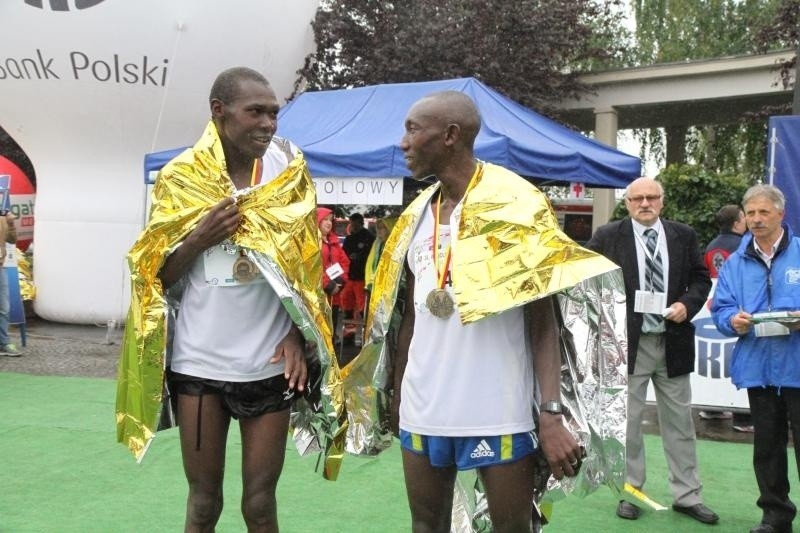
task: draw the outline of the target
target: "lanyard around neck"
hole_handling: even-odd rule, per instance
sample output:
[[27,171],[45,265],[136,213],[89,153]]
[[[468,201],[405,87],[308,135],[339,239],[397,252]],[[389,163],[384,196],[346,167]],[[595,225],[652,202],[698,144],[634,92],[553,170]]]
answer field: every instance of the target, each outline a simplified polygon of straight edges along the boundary
[[657,231],[653,228],[647,228],[649,229],[653,229],[656,231],[655,250],[651,254],[644,239],[642,235],[637,232],[634,232],[636,240],[642,247],[643,251],[648,259],[654,263],[656,259],[660,254],[660,231]]
[[262,160],[259,158],[254,160],[254,162],[251,175],[250,186],[255,186],[257,182],[260,178],[262,173],[263,165]]
[[[451,245],[448,243],[443,267],[440,271],[439,264],[439,255],[438,251],[439,239],[440,213],[441,200],[442,194],[440,189],[436,204],[434,233],[433,236],[433,261],[437,279],[436,287],[443,290],[450,267],[451,257]],[[464,195],[464,199],[477,182],[480,175],[482,175],[483,167],[482,163],[477,162],[475,171],[472,176]]]

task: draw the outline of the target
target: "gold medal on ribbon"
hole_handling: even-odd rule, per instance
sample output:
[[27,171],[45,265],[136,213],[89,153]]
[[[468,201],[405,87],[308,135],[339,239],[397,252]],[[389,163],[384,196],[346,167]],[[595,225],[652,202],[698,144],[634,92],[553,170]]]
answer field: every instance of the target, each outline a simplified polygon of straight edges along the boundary
[[[451,244],[447,244],[443,266],[439,267],[439,232],[442,191],[440,190],[436,203],[435,220],[433,239],[432,259],[436,278],[436,287],[429,292],[426,298],[426,306],[434,317],[445,319],[449,318],[455,310],[455,303],[453,298],[445,289],[450,269],[451,257]],[[476,178],[482,174],[483,168],[482,164],[478,163],[467,188],[466,195],[476,182]]]
[[241,250],[240,255],[233,264],[232,277],[239,283],[247,283],[252,281],[257,277],[259,272],[254,262],[249,259],[245,254],[244,250]]
[[438,318],[445,319],[449,317],[454,312],[454,302],[452,298],[446,291],[445,286],[449,270],[451,251],[450,244],[447,245],[444,264],[440,270],[439,263],[439,237],[441,193],[437,200],[433,241],[432,259],[436,277],[436,287],[430,291],[426,298],[426,305],[432,315]]
[[438,288],[430,291],[426,299],[426,305],[433,316],[444,319],[449,317],[454,312],[454,302],[451,296],[443,289]]

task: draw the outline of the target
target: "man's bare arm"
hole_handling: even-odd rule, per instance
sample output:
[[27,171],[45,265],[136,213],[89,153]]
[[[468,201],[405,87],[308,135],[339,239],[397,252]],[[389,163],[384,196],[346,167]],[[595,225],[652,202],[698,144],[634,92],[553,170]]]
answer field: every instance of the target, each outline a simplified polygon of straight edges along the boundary
[[[534,361],[535,372],[539,387],[541,404],[552,400],[560,402],[561,356],[558,340],[558,323],[556,318],[555,297],[551,296],[530,303],[526,312],[529,322]],[[555,477],[560,480],[564,475],[571,476],[577,474],[577,464],[581,457],[581,452],[578,443],[564,425],[562,415],[542,411],[539,418],[539,443]]]
[[182,277],[188,270],[196,258],[205,250],[221,242],[232,235],[236,231],[241,219],[235,201],[231,198],[226,198],[214,206],[203,218],[197,226],[169,256],[160,270],[158,276],[161,280],[164,287],[168,288]]

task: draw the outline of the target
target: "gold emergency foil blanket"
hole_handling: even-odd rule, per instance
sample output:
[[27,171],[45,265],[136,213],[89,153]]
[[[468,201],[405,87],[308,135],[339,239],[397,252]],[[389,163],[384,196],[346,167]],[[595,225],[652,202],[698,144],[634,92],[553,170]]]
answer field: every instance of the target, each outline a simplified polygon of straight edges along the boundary
[[[624,465],[626,386],[627,381],[624,289],[619,268],[604,257],[578,245],[559,230],[557,220],[545,196],[526,181],[501,167],[486,163],[482,178],[464,198],[457,239],[453,243],[451,276],[458,309],[465,324],[556,293],[565,322],[561,332],[562,356],[562,400],[571,410],[567,425],[588,453],[578,477],[555,485],[546,483],[552,492],[586,494],[603,483],[621,488]],[[392,324],[406,253],[422,215],[440,185],[436,184],[422,192],[400,216],[388,240],[377,269],[367,319],[367,339],[360,353],[342,372],[347,416],[347,452],[373,455],[389,446],[388,414],[392,351],[394,344]],[[462,493],[472,493],[471,486]]]
[[[215,204],[227,197],[236,197],[244,221],[230,240],[244,248],[276,292],[307,341],[316,345],[321,365],[325,393],[316,410],[304,405],[306,428],[295,428],[295,434],[305,437],[304,449],[334,451],[343,447],[343,440],[333,442],[343,406],[333,404],[330,399],[339,396],[340,381],[332,346],[330,312],[321,284],[322,270],[316,215],[316,196],[302,153],[298,155],[283,172],[270,183],[237,192],[227,173],[222,146],[214,125],[211,121],[199,141],[170,162],[160,173],[153,190],[153,201],[149,223],[128,254],[132,293],[118,374],[116,413],[118,441],[126,444],[140,462],[158,427],[166,422],[169,405],[162,400],[168,321],[175,313],[170,308],[157,275],[166,258]],[[308,444],[316,438],[315,446]]]
[[27,255],[18,248],[17,247],[15,252],[16,256],[21,297],[23,301],[31,301],[35,299],[36,292],[36,288],[33,282],[32,264]]
[[[545,466],[545,476],[537,476],[537,506],[549,521],[557,520],[557,515],[553,518],[554,505],[567,495],[585,496],[604,484],[619,493],[624,487],[627,404],[627,348],[625,290],[621,270],[615,270],[583,281],[557,296],[563,319],[561,334],[562,364],[561,398],[569,413],[565,416],[566,424],[587,451],[578,476],[557,481]],[[465,532],[492,531],[482,483],[473,470],[458,473],[454,499],[452,531]]]

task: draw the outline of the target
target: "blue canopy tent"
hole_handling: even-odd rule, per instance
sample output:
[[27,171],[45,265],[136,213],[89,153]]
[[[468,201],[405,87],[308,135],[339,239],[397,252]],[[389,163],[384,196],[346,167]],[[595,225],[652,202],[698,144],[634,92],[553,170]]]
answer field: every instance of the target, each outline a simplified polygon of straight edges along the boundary
[[[278,135],[289,138],[302,149],[313,177],[396,177],[409,175],[399,143],[404,132],[405,117],[413,102],[433,92],[452,90],[463,92],[472,98],[481,113],[482,124],[475,146],[476,157],[502,165],[528,178],[551,182],[580,182],[593,187],[623,188],[640,175],[640,160],[576,132],[540,115],[493,90],[474,78],[438,81],[379,85],[351,89],[305,92],[281,109],[278,120]],[[181,150],[171,150],[147,155],[145,159],[145,176],[160,168]]]

